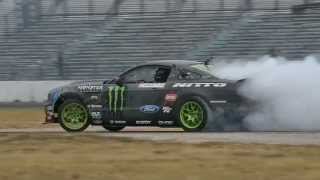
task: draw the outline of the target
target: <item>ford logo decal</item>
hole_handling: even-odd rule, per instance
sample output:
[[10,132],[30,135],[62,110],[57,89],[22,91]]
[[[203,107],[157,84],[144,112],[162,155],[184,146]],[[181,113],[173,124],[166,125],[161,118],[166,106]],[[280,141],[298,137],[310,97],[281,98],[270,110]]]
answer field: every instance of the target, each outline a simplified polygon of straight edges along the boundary
[[141,112],[148,113],[155,113],[159,111],[160,109],[160,107],[155,105],[147,105],[143,106],[139,108]]

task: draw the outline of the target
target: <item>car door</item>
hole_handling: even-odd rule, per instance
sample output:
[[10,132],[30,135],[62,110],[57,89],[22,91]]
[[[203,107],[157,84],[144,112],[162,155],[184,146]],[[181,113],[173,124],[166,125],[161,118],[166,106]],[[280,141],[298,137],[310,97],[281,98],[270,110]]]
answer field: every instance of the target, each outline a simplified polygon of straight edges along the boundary
[[[160,114],[163,96],[164,91],[166,84],[166,79],[170,73],[170,69],[169,67],[154,65],[144,65],[146,66],[141,66],[129,71],[121,76],[123,82],[127,89],[126,98],[127,96],[126,108],[124,109],[123,118],[127,120],[129,124],[144,125],[151,125],[156,120],[157,120]],[[159,70],[166,70],[167,74],[164,75],[164,78],[160,78],[156,79],[156,76]]]

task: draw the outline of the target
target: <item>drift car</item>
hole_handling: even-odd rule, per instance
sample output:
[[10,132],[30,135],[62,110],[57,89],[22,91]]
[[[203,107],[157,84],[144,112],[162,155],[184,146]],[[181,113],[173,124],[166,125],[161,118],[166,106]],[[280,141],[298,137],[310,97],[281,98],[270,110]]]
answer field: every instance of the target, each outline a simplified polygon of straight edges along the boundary
[[237,94],[238,82],[217,78],[210,73],[209,65],[205,63],[192,61],[158,61],[141,65],[128,70],[115,79],[109,80],[93,80],[76,82],[69,85],[51,90],[48,96],[48,100],[45,108],[46,112],[46,123],[60,123],[61,127],[67,131],[72,132],[83,131],[90,125],[101,125],[106,129],[112,131],[118,131],[127,126],[149,126],[172,127],[181,127],[186,131],[199,131],[203,129],[208,125],[218,127],[224,124],[217,120],[215,114],[219,111],[225,114],[238,111],[243,103],[242,97]]

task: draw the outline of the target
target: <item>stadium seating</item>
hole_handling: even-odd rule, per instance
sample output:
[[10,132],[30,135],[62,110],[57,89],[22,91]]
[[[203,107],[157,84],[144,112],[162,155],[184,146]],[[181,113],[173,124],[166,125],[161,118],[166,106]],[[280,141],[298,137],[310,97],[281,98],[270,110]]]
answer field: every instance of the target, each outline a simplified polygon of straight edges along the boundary
[[201,46],[198,51],[188,58],[193,59],[202,59],[210,57],[226,59],[254,59],[262,56],[268,54],[271,49],[276,49],[279,51],[279,55],[283,56],[289,59],[301,59],[309,54],[319,53],[320,28],[319,17],[320,19],[320,14],[312,12],[309,12],[301,14],[293,14],[290,12],[266,12],[260,15],[256,14],[251,15],[254,17],[251,21],[243,23],[242,25],[235,27],[224,36]]
[[[56,79],[56,73],[51,77],[51,72],[48,66],[55,64],[49,61],[49,57],[56,56],[60,48],[63,48],[63,44],[67,41],[80,38],[84,34],[91,31],[93,27],[103,22],[104,18],[100,16],[93,16],[88,19],[85,17],[76,18],[72,17],[64,18],[63,20],[57,17],[48,17],[44,20],[20,32],[8,35],[7,38],[0,43],[0,47],[1,67],[6,67],[1,64],[10,63],[12,68],[17,68],[16,76],[20,79],[35,79],[39,78],[40,67],[46,68],[43,70],[47,79]],[[36,68],[38,66],[38,70],[34,72],[32,69]],[[23,69],[23,71],[19,71],[19,69]]]
[[180,59],[183,54],[189,50],[199,42],[206,40],[209,36],[222,29],[231,21],[237,18],[238,12],[219,13],[205,12],[197,13],[189,12],[187,13],[171,13],[167,14],[151,13],[143,15],[131,16],[111,27],[107,25],[105,29],[100,33],[96,34],[79,45],[76,49],[72,47],[72,51],[66,50],[65,55],[66,60],[65,65],[65,71],[68,78],[73,79],[98,77],[97,78],[111,77],[126,69],[140,62],[155,60]]
[[[159,12],[146,12],[143,14],[131,13],[124,13],[107,19],[105,15],[87,16],[47,16],[42,20],[21,31],[9,35],[0,43],[1,69],[0,79],[27,80],[33,80],[40,79],[44,80],[57,79],[61,78],[57,66],[57,55],[61,48],[64,52],[64,79],[110,78],[127,68],[143,61],[162,59],[178,59],[180,55],[184,53],[198,42],[205,40],[210,35],[222,28],[238,16],[239,12],[196,12],[190,11],[191,5],[180,7],[174,3],[169,5],[174,8],[168,12],[164,9]],[[182,13],[176,12],[177,8],[184,11],[183,7],[189,9]],[[11,64],[11,68],[6,68],[7,64]],[[130,6],[138,8],[138,4]]]
[[[21,19],[15,14],[18,10],[9,4],[7,6],[12,8],[0,14],[0,76],[0,80],[42,80],[65,79],[108,79],[117,75],[125,69],[146,61],[174,59],[204,60],[210,57],[228,59],[254,59],[268,53],[273,48],[279,50],[280,54],[291,59],[298,59],[319,51],[320,25],[318,21],[320,14],[310,11],[296,14],[289,11],[289,7],[303,2],[303,0],[282,0],[277,4],[277,8],[286,10],[269,11],[275,7],[275,1],[254,0],[255,4],[252,8],[257,8],[262,10],[250,10],[243,11],[242,4],[235,0],[226,0],[221,5],[221,1],[203,0],[173,0],[169,1],[157,0],[119,0],[117,5],[114,0],[94,0],[94,5],[87,0],[67,0],[64,5],[55,5],[52,0],[41,0],[42,14],[41,18],[34,20],[26,27],[21,27]],[[59,55],[63,60],[63,67],[59,68]],[[5,16],[8,22],[1,20]],[[5,31],[9,27],[10,33]]]

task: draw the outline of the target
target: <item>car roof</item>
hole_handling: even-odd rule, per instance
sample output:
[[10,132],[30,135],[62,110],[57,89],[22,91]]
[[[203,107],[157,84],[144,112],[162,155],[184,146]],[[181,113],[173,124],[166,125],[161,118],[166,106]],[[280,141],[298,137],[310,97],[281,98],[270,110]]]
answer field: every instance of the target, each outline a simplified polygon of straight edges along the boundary
[[159,65],[170,66],[174,65],[179,66],[187,66],[189,65],[203,63],[198,61],[184,60],[159,60],[157,61],[148,62],[140,65]]

